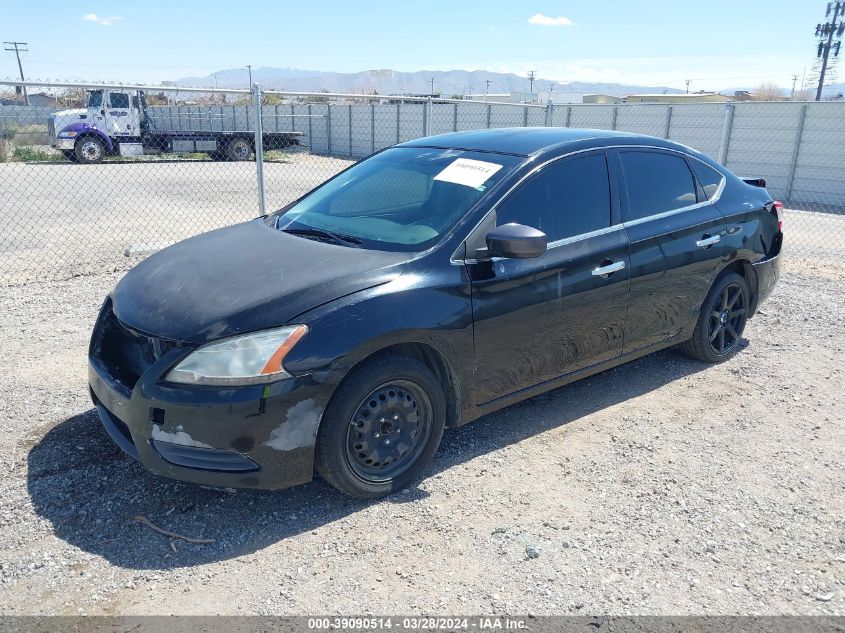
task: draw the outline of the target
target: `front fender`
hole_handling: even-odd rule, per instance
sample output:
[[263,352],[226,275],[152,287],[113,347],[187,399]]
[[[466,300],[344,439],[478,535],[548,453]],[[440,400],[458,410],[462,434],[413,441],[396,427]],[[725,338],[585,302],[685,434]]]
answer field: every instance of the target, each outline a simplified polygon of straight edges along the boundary
[[309,332],[285,358],[285,368],[292,374],[309,374],[316,380],[328,382],[336,387],[353,368],[377,352],[398,345],[413,343],[426,346],[438,353],[449,370],[453,384],[450,390],[458,396],[455,424],[467,420],[466,404],[473,401],[470,393],[473,383],[473,323],[469,281],[462,266],[449,266],[437,279],[425,279],[425,284],[417,285],[418,275],[406,273],[393,281],[343,298],[295,318],[291,322],[308,324]]
[[[85,135],[95,135],[102,141],[109,152],[113,151],[113,143],[110,137],[102,131],[96,127],[86,123],[73,123],[62,128],[59,133],[70,131],[78,132],[76,138]],[[57,134],[57,139],[59,138]]]

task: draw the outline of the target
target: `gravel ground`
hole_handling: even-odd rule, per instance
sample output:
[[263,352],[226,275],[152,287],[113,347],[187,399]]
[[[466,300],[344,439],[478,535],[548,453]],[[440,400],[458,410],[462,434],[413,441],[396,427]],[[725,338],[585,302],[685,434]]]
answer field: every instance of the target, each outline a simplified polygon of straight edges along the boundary
[[[380,502],[350,501],[321,481],[280,493],[221,492],[152,477],[114,447],[99,424],[88,400],[85,376],[87,338],[98,307],[119,276],[115,273],[0,289],[3,371],[0,378],[0,607],[3,614],[195,614],[420,613],[845,614],[845,363],[845,270],[835,258],[809,262],[787,257],[782,282],[746,330],[747,348],[726,364],[710,367],[667,350],[493,414],[446,435],[436,461],[420,484]],[[134,519],[138,515],[179,534],[215,540],[207,545],[164,537]]]

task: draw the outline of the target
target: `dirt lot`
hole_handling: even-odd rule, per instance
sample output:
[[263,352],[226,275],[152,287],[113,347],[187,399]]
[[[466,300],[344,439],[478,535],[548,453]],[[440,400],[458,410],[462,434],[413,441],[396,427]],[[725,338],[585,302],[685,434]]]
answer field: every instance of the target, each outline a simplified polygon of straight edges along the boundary
[[[226,493],[153,478],[114,447],[100,426],[88,400],[85,376],[87,339],[97,308],[120,275],[107,274],[0,289],[3,370],[0,377],[0,612],[6,614],[299,613],[432,613],[845,614],[845,349],[845,269],[836,257],[804,261],[787,254],[783,280],[746,331],[748,347],[723,366],[706,366],[668,350],[512,407],[447,434],[435,462],[420,485],[376,503],[352,501],[319,482],[281,493]],[[167,530],[215,541],[197,545],[162,536],[133,518],[140,515]]]
[[[259,215],[256,181],[256,165],[252,162],[222,162],[181,160],[173,162],[111,163],[81,165],[64,162],[44,164],[0,163],[0,217],[4,225],[0,237],[0,283],[16,283],[43,279],[45,275],[66,278],[76,274],[125,269],[139,258],[124,256],[128,248],[134,251],[168,244],[206,230],[250,219]],[[281,160],[265,163],[266,203],[268,210],[274,210],[295,199],[349,164],[346,160],[290,152]]]

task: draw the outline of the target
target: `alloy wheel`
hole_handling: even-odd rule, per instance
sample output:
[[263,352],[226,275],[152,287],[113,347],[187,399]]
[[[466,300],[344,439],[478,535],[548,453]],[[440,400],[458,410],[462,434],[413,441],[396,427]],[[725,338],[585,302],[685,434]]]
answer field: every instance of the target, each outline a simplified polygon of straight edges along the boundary
[[745,291],[740,284],[733,283],[726,286],[716,299],[712,307],[708,337],[712,351],[721,356],[730,353],[738,344],[745,325],[747,310],[747,299]]

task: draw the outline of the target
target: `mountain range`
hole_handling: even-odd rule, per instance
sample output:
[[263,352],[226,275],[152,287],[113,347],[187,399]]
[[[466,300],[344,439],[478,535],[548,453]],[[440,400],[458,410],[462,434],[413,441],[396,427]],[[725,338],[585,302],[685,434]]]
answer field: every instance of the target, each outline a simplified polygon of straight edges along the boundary
[[[429,94],[432,90],[431,78],[434,78],[434,93],[445,96],[470,93],[484,93],[489,80],[489,93],[529,92],[532,88],[530,79],[515,74],[466,70],[401,72],[388,69],[346,73],[285,68],[261,67],[252,70],[253,80],[266,89],[312,92],[323,91],[343,93],[416,94]],[[613,83],[559,82],[538,78],[533,83],[534,92],[547,91],[552,85],[555,92],[599,93],[623,96],[627,94],[650,92],[679,93],[683,91],[673,88]],[[203,77],[188,77],[175,81],[176,85],[193,87],[247,88],[250,74],[246,68],[224,69]]]

